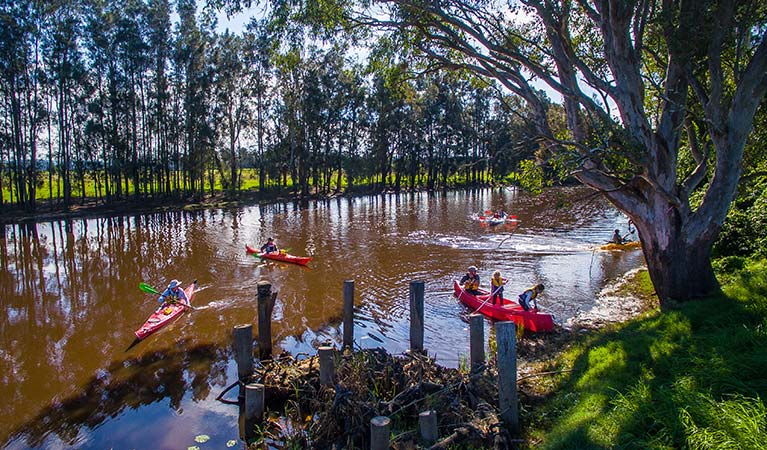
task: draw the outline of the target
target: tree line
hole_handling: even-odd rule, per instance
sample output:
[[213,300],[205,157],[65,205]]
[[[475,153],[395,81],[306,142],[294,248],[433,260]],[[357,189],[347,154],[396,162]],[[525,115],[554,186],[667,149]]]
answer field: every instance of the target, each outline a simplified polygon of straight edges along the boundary
[[481,183],[507,176],[521,160],[531,157],[538,147],[531,125],[523,117],[524,104],[500,92],[496,86],[460,71],[436,69],[413,76],[406,59],[393,45],[381,45],[369,58],[353,57],[355,43],[341,39],[320,42],[310,31],[280,28],[278,14],[253,19],[241,33],[219,32],[214,10],[198,10],[196,0],[58,1],[0,0],[0,205],[35,209],[41,196],[65,206],[84,198],[87,192],[104,203],[127,198],[199,196],[214,188],[237,194],[243,187],[244,169],[259,189],[291,189],[300,195],[333,193],[363,184],[378,189],[442,188],[452,182]]

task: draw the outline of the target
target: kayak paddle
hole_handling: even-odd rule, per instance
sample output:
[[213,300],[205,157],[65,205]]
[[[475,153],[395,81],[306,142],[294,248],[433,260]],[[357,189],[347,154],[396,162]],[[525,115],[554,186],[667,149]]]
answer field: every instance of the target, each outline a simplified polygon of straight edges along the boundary
[[140,284],[139,282],[139,289],[144,292],[152,294],[160,295],[161,293],[159,292],[151,286],[149,284],[141,282]]

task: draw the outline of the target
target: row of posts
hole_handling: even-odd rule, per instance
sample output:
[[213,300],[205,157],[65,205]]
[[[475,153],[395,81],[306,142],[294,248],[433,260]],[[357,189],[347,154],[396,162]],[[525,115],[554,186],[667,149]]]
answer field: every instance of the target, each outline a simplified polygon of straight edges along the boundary
[[[516,352],[516,324],[512,321],[494,323],[496,332],[499,403],[500,417],[511,433],[517,432],[519,423],[516,383],[517,379]],[[271,283],[261,280],[258,284],[258,317],[257,352],[260,359],[269,359],[272,353],[271,316],[277,293],[271,293]],[[424,353],[424,281],[411,281],[409,295],[411,316],[410,327],[410,350]],[[239,325],[234,328],[234,356],[237,364],[239,381],[247,379],[253,372],[253,332],[251,324]],[[240,404],[244,406],[245,431],[253,428],[247,424],[259,423],[264,415],[264,384],[252,383],[246,385],[244,391],[240,390]],[[472,313],[469,317],[470,331],[470,365],[472,371],[483,370],[485,363],[484,315]],[[343,348],[353,348],[354,314],[354,280],[346,280],[343,287]],[[371,418],[371,450],[389,449],[390,418],[383,416]],[[334,347],[324,346],[318,348],[321,384],[331,387],[334,383]],[[430,410],[419,414],[419,424],[421,439],[427,443],[433,443],[438,439],[436,411]]]

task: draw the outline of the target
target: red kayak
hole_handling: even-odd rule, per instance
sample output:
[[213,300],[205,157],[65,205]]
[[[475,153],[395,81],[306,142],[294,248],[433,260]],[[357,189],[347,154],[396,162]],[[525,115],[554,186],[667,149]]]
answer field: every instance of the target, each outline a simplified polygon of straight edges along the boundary
[[517,303],[503,297],[502,306],[497,304],[493,305],[489,299],[486,303],[490,292],[480,289],[481,295],[474,295],[463,290],[458,281],[454,279],[454,291],[457,298],[465,305],[473,310],[481,313],[488,317],[501,321],[513,321],[522,326],[527,330],[534,332],[539,332],[552,331],[554,327],[553,316],[547,313],[542,313],[535,311],[526,311]]
[[246,245],[246,250],[248,254],[251,254],[260,258],[264,258],[306,266],[308,262],[312,260],[312,257],[304,257],[292,255],[287,253],[279,252],[265,253],[261,253],[256,249],[250,246]]
[[196,279],[195,282],[186,288],[184,291],[190,304],[178,303],[163,303],[146,321],[135,333],[136,337],[141,340],[152,334],[170,323],[176,318],[182,314],[191,307],[191,301],[197,286]]

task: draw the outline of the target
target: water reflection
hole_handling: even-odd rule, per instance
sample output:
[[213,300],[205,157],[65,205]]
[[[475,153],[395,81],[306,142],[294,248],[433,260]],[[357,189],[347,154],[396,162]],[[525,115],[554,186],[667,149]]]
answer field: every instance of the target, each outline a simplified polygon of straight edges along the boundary
[[[318,344],[341,341],[342,288],[344,280],[355,279],[356,304],[355,343],[362,347],[383,347],[394,353],[407,350],[409,335],[408,283],[412,280],[426,281],[425,346],[444,365],[455,366],[468,349],[468,333],[460,315],[466,311],[451,295],[451,282],[470,265],[478,265],[485,285],[494,270],[500,270],[509,281],[508,295],[541,281],[548,287],[540,303],[563,324],[578,311],[594,306],[596,294],[606,282],[641,264],[641,252],[597,252],[594,245],[608,240],[613,228],[625,226],[625,218],[585,190],[557,190],[533,198],[505,188],[430,194],[381,195],[203,211],[181,211],[3,226],[0,244],[0,394],[7,400],[0,407],[0,441],[11,447],[52,447],[77,441],[77,447],[107,448],[117,434],[141,449],[154,442],[127,434],[131,430],[168,442],[168,447],[180,447],[200,431],[222,439],[237,435],[237,420],[225,421],[237,411],[213,401],[218,393],[210,389],[230,383],[234,373],[228,351],[233,326],[256,321],[256,282],[267,278],[278,293],[272,328],[276,350],[313,354]],[[142,281],[161,289],[171,278],[201,283],[193,303],[202,309],[186,313],[168,327],[125,352],[138,328],[156,305],[154,298],[137,290]],[[314,256],[308,268],[255,258],[244,253],[245,245],[261,245],[270,235],[293,254]],[[486,209],[502,209],[518,217],[516,226],[482,227],[475,217]],[[188,422],[221,422],[217,433],[189,429]],[[173,442],[168,441],[168,430],[175,430]]]

